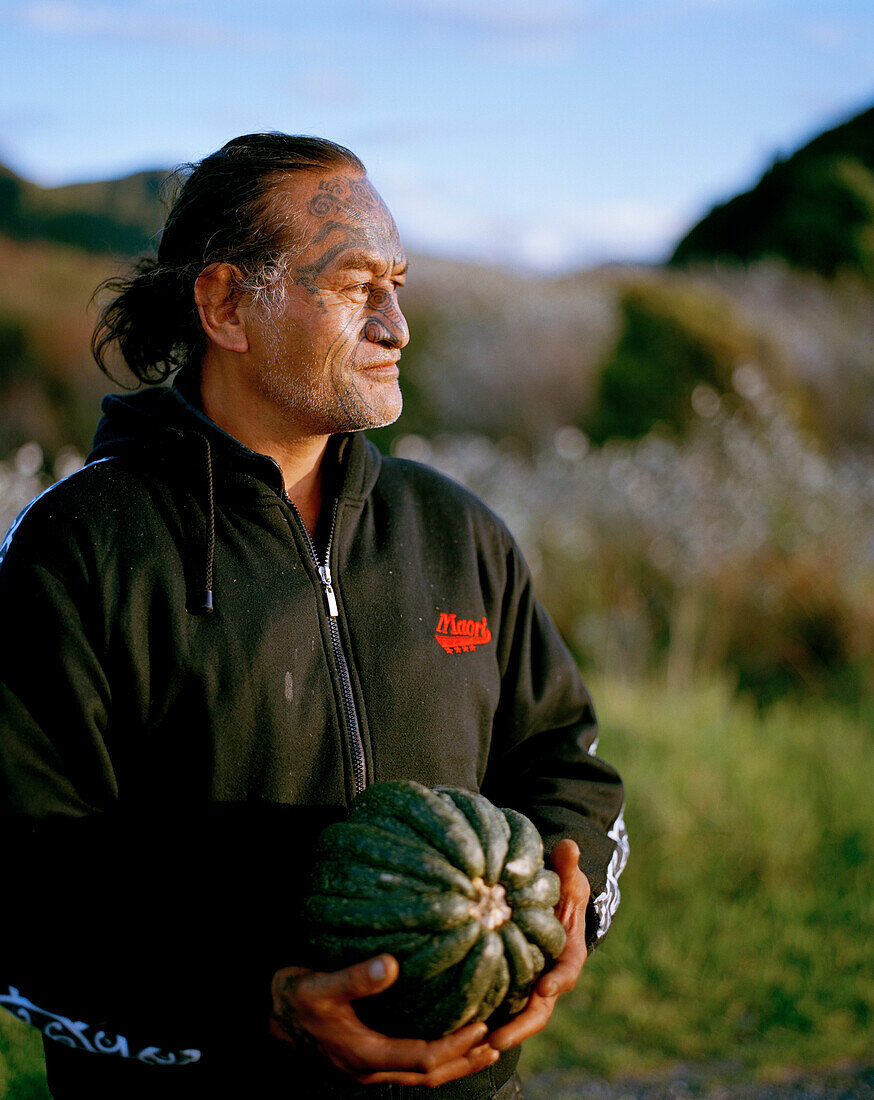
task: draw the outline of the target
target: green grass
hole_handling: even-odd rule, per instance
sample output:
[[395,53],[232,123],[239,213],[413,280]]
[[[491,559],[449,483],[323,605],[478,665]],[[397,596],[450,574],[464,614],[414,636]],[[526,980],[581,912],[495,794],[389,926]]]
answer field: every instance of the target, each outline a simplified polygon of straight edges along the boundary
[[874,1043],[874,881],[874,812],[871,788],[872,732],[861,716],[824,704],[788,702],[761,713],[716,684],[681,695],[651,685],[646,691],[614,683],[592,684],[603,720],[602,752],[620,768],[626,783],[631,857],[621,882],[623,901],[608,938],[589,960],[576,990],[562,1001],[549,1029],[526,1046],[526,1071],[566,1065],[611,1074],[666,1068],[673,1062],[714,1060],[737,1064],[765,1077],[785,1067],[870,1059]]
[[[872,729],[859,713],[820,703],[785,702],[763,713],[716,683],[678,694],[651,683],[646,689],[609,681],[591,683],[603,722],[602,752],[621,769],[627,787],[631,858],[622,880],[623,901],[609,936],[587,964],[576,991],[562,1000],[547,1031],[525,1045],[524,1072],[560,1067],[610,1075],[666,1068],[677,1061],[712,1061],[736,1064],[759,1076],[774,1075],[784,1068],[870,1060],[874,1042],[874,808],[871,793]],[[38,1084],[42,1054],[37,1036],[0,1012],[0,1100],[46,1097]]]
[[36,1030],[22,1023],[5,1011],[0,1010],[0,1100],[51,1100],[45,1084],[42,1045],[40,1035]]

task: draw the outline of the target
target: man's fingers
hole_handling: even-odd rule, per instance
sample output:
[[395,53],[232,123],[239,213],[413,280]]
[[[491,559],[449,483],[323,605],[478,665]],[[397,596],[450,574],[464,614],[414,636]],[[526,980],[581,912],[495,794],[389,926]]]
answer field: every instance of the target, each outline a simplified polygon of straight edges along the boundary
[[327,1057],[339,1068],[363,1084],[387,1083],[432,1087],[476,1072],[493,1063],[500,1051],[513,1047],[545,1028],[559,994],[573,988],[586,957],[585,914],[590,891],[588,881],[578,867],[579,847],[570,839],[557,843],[550,859],[561,880],[561,897],[555,911],[567,931],[567,945],[552,969],[539,980],[525,1010],[494,1033],[487,1045],[482,1042],[488,1032],[484,1024],[473,1023],[439,1040],[398,1039],[379,1034],[360,1021],[350,1002],[382,992],[396,980],[400,969],[393,956],[386,954],[342,970],[326,973],[290,969],[276,973],[274,981],[275,1011],[280,1023],[293,1038],[299,1029],[309,1034]]
[[495,1031],[490,1037],[490,1043],[496,1050],[506,1050],[516,1046],[545,1027],[551,1017],[558,995],[573,990],[587,956],[585,940],[585,916],[590,894],[590,884],[579,868],[580,849],[574,840],[567,838],[559,842],[551,852],[550,863],[561,879],[561,896],[555,912],[567,931],[567,941],[564,951],[551,969],[539,979],[525,1009],[505,1025]]
[[291,1044],[292,1046],[296,1045],[294,1039],[290,1034],[280,1023],[275,1017],[271,1017],[268,1022],[268,1031],[272,1037],[285,1043]]
[[274,979],[278,1005],[278,1024],[287,1034],[278,1036],[296,1042],[299,1034],[316,1043],[326,1057],[345,1073],[363,1081],[378,1073],[396,1075],[384,1079],[401,1083],[397,1075],[428,1085],[466,1075],[490,1064],[493,1055],[480,1049],[472,1059],[471,1050],[481,1044],[487,1033],[485,1023],[474,1022],[443,1038],[431,1041],[388,1037],[366,1026],[357,1016],[351,1003],[356,999],[377,992],[391,984],[397,978],[398,964],[392,956],[385,955],[331,974],[291,968],[278,972]]
[[[419,1061],[415,1068],[429,1072],[441,1064],[469,1055],[471,1049],[479,1045],[488,1033],[486,1023],[475,1021],[440,1039],[428,1041],[424,1044],[427,1049],[418,1051]],[[415,1040],[401,1040],[401,1042],[418,1042]]]
[[576,842],[569,838],[565,838],[557,843],[552,850],[550,858],[553,867],[562,878],[571,871],[578,869],[578,863],[580,856],[580,850]]
[[478,1072],[497,1061],[500,1053],[489,1044],[483,1044],[473,1048],[464,1056],[442,1064],[426,1073],[395,1071],[382,1071],[365,1075],[356,1075],[356,1079],[359,1083],[368,1084],[388,1083],[432,1088],[467,1075]]
[[567,838],[559,842],[552,851],[550,858],[551,865],[558,874],[561,881],[561,895],[556,914],[563,923],[577,909],[585,910],[589,900],[591,889],[588,880],[579,868],[580,849],[574,840]]
[[552,997],[569,991],[574,988],[588,955],[585,939],[585,920],[571,919],[567,926],[567,939],[565,948],[550,970],[542,975],[534,987],[541,996]]
[[587,956],[585,944],[580,947],[575,943],[570,950],[566,951],[549,971],[540,978],[535,987],[537,993],[544,997],[554,997],[573,989],[578,979]]
[[472,1048],[480,1044],[487,1034],[485,1023],[475,1022],[438,1040],[397,1039],[385,1037],[362,1026],[356,1053],[370,1071],[410,1071],[422,1074],[429,1074],[445,1064],[467,1057]]
[[388,1038],[360,1025],[353,1046],[341,1046],[331,1042],[325,1043],[322,1050],[339,1068],[363,1083],[386,1082],[423,1085],[428,1087],[475,1072],[496,1060],[492,1047],[481,1044],[487,1033],[486,1024],[474,1022],[444,1038],[432,1041]]
[[370,960],[333,972],[314,972],[300,979],[297,984],[295,995],[308,1001],[314,999],[337,1002],[346,1002],[378,993],[389,987],[396,980],[398,973],[398,964],[393,956],[385,954]]
[[517,1016],[491,1034],[489,1038],[490,1046],[499,1051],[505,1051],[519,1045],[522,1041],[539,1032],[546,1026],[552,1014],[556,1001],[556,997],[544,997],[535,992],[531,997],[525,1009]]
[[567,941],[564,951],[551,969],[541,977],[535,988],[542,996],[553,997],[573,989],[587,957],[585,938],[586,911],[591,892],[590,884],[578,865],[580,850],[575,841],[567,838],[559,842],[552,851],[550,860],[561,881],[561,896],[554,912],[567,931]]

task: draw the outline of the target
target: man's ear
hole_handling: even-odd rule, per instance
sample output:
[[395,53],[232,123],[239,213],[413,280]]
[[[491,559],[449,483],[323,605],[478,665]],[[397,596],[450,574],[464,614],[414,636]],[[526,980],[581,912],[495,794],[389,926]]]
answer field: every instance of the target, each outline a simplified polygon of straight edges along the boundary
[[195,282],[194,295],[203,329],[210,340],[226,350],[243,353],[249,352],[249,342],[243,318],[238,310],[240,302],[238,289],[241,272],[228,263],[214,263],[205,268]]

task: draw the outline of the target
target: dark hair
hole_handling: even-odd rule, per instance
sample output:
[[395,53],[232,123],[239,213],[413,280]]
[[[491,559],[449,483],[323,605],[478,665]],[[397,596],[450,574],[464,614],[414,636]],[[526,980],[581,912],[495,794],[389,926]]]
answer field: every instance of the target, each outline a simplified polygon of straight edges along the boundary
[[232,263],[243,273],[239,289],[262,295],[282,276],[281,261],[295,245],[286,208],[274,198],[275,185],[287,174],[343,166],[364,174],[364,165],[349,149],[320,138],[272,133],[260,133],[237,137],[197,164],[185,166],[174,175],[185,178],[163,228],[157,256],[140,259],[130,276],[106,279],[94,293],[111,292],[114,296],[102,308],[91,341],[91,351],[99,367],[108,375],[107,354],[116,342],[126,365],[141,383],[163,382],[179,367],[199,361],[206,343],[194,299],[194,283],[205,267],[214,262]]

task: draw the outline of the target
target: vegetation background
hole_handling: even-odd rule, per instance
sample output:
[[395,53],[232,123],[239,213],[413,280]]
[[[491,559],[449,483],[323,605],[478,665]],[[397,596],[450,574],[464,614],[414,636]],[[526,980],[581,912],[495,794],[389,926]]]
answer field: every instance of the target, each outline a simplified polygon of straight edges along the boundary
[[[563,1067],[576,1074],[631,1075],[705,1062],[726,1079],[775,1079],[800,1067],[870,1062],[874,1038],[874,819],[870,777],[874,633],[874,116],[872,108],[772,166],[755,188],[714,210],[679,242],[670,263],[660,267],[610,266],[553,279],[418,257],[404,301],[414,339],[404,355],[405,411],[398,424],[373,434],[381,448],[435,464],[482,495],[504,516],[525,548],[541,593],[590,680],[604,726],[602,746],[626,778],[632,851],[615,926],[546,1034],[527,1045],[523,1066],[529,1076]],[[39,489],[78,467],[88,448],[100,395],[111,387],[89,361],[91,290],[149,244],[161,223],[161,173],[46,191],[0,168],[0,533]],[[37,1035],[0,1013],[0,1098],[45,1097]]]

